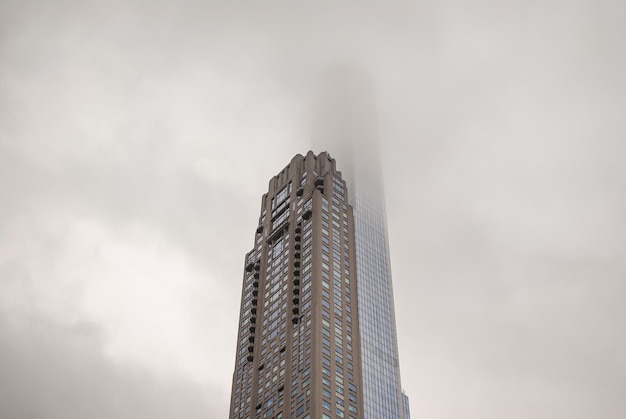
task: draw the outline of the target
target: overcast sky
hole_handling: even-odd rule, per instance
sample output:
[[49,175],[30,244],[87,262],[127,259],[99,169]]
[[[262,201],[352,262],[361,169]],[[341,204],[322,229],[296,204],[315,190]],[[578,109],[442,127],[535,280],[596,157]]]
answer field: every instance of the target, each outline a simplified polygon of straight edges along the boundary
[[244,254],[250,250],[266,182],[311,143],[312,105],[328,68],[347,61],[370,74],[375,89],[386,193],[403,385],[410,397],[413,419],[623,419],[626,415],[626,61],[626,5],[619,0],[527,1],[424,1],[412,3],[284,2],[217,3],[210,1],[0,1],[0,417],[10,419],[227,418],[235,350]]

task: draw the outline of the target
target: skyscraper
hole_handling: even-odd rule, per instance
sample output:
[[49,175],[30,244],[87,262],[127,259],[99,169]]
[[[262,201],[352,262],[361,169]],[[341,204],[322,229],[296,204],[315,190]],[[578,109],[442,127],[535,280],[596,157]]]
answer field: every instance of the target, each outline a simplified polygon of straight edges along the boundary
[[[354,183],[355,175],[348,185],[336,167],[335,161],[326,151],[317,155],[310,151],[305,156],[297,155],[269,184],[269,190],[263,197],[254,248],[246,255],[235,371],[233,377],[230,418],[293,418],[316,419],[343,418],[408,418],[408,399],[401,393],[384,209],[380,186],[372,177],[368,187]],[[357,166],[348,163],[349,170],[354,174]],[[368,180],[367,173],[361,173],[361,181]]]
[[355,238],[362,362],[362,367],[365,419],[410,419],[408,396],[403,393],[401,385],[390,258],[388,243],[383,181],[379,148],[376,103],[373,84],[368,74],[357,66],[345,63],[330,70],[317,90],[318,94],[317,107],[313,113],[317,118],[314,124],[313,146],[329,151],[339,162],[350,193],[349,202],[354,209],[355,229]]
[[325,152],[317,155],[309,151],[306,156],[297,155],[279,174],[270,180],[268,192],[263,195],[254,248],[246,255],[235,368],[232,385],[230,418],[300,418],[305,419],[364,418],[361,349],[359,325],[355,229],[353,211],[348,202],[348,191],[334,160]]

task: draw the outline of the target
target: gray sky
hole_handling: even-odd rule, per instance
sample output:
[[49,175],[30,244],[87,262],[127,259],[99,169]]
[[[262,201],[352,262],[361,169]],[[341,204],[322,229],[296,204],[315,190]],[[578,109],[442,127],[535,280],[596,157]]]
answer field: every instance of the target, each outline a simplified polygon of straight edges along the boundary
[[4,1],[0,5],[0,417],[14,419],[226,418],[234,359],[243,258],[252,245],[260,203],[269,179],[286,165],[294,154],[306,152],[311,137],[311,109],[323,73],[338,62],[357,63],[371,75],[376,92],[391,244],[402,377],[415,419],[618,419],[626,417],[626,177],[625,160],[626,62],[626,7],[620,1],[429,1],[414,3],[257,2],[234,5],[204,1]]

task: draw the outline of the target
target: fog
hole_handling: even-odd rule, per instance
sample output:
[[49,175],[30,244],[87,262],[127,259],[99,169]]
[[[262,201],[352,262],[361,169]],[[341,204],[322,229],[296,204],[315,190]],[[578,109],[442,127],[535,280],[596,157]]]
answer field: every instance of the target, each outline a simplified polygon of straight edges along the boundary
[[625,5],[615,1],[559,1],[371,3],[229,3],[163,0],[159,1],[39,1],[0,1],[0,418],[224,418],[228,413],[244,255],[252,246],[262,196],[271,177],[310,147],[336,148],[338,170],[351,165],[330,135],[346,130],[377,141],[386,197],[402,381],[410,400],[413,419],[618,418],[626,417],[626,307],[626,267],[625,78]]

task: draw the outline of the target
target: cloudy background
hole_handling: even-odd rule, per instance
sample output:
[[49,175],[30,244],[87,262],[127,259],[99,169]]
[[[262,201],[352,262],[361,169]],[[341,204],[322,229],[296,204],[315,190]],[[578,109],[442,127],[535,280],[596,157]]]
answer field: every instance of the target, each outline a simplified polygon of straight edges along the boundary
[[227,418],[244,255],[252,246],[261,198],[271,177],[311,144],[311,106],[324,74],[338,62],[349,62],[370,73],[377,96],[378,120],[384,166],[403,386],[410,397],[413,419],[618,419],[626,417],[626,192],[626,52],[626,8],[621,1],[422,1],[414,3],[281,2],[219,3],[208,1],[0,1],[0,417],[10,419]]

